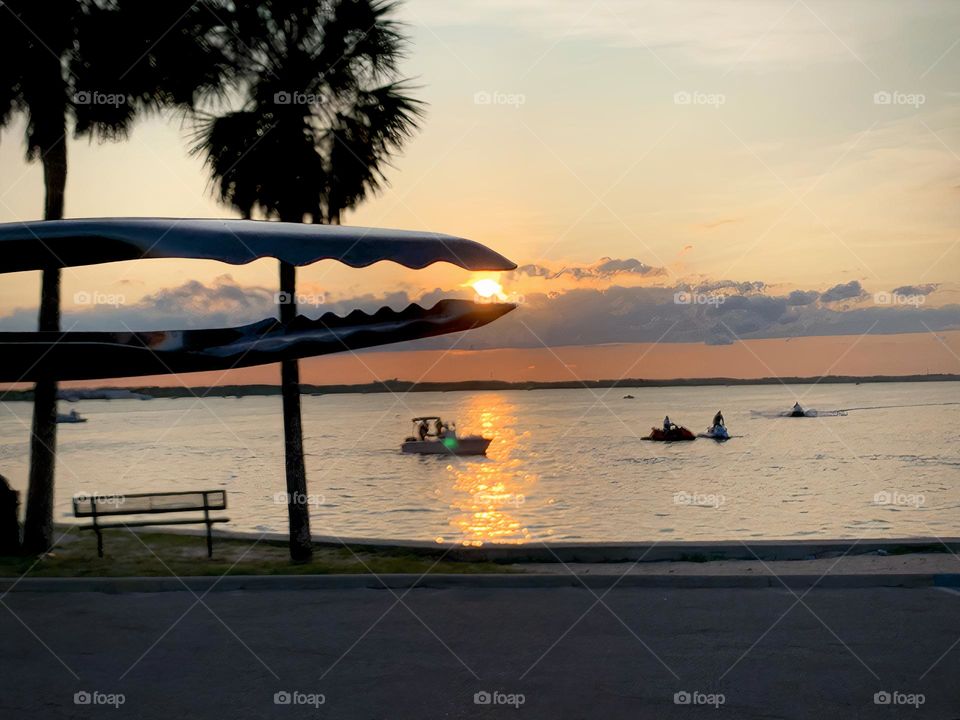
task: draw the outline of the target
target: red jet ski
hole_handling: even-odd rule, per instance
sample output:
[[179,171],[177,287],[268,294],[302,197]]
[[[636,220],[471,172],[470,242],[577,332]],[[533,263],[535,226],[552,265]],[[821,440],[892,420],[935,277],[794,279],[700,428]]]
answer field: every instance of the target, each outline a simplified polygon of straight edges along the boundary
[[663,428],[653,427],[649,436],[642,438],[643,440],[671,442],[676,441],[691,441],[697,438],[690,430],[682,426],[672,425],[669,430],[664,430]]

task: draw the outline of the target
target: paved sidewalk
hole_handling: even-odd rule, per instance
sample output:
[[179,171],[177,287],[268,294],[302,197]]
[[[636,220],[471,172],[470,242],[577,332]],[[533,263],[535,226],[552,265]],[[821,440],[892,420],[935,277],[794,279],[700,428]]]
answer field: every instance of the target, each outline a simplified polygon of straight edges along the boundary
[[626,573],[633,575],[718,575],[767,576],[806,575],[826,576],[845,575],[938,574],[960,574],[960,556],[952,553],[942,552],[883,556],[875,554],[851,555],[835,554],[829,557],[803,560],[713,560],[709,562],[668,562],[588,563],[529,563],[510,565],[510,569],[530,573],[564,573],[618,575]]
[[[0,675],[4,678],[0,714],[4,719],[51,718],[488,718],[520,716],[542,718],[829,718],[960,718],[960,592],[942,588],[813,589],[808,594],[780,589],[674,589],[616,588],[608,592],[571,588],[452,588],[387,591],[369,589],[213,592],[200,600],[188,592],[140,593],[11,593],[2,598],[7,611],[0,612]],[[918,708],[875,705],[874,694],[887,692],[893,702],[924,701]]]

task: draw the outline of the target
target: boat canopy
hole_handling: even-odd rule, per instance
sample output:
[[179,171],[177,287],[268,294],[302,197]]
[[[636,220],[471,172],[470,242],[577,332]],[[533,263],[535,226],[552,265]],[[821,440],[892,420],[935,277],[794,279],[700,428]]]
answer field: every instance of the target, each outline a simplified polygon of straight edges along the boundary
[[391,261],[413,269],[420,269],[437,262],[447,262],[472,271],[503,271],[515,269],[516,264],[482,244],[463,238],[428,232],[230,219],[102,218],[0,223],[0,273],[5,273],[153,258],[174,258],[211,260],[240,265],[268,256],[300,267],[330,258],[355,268],[365,267],[381,261]]

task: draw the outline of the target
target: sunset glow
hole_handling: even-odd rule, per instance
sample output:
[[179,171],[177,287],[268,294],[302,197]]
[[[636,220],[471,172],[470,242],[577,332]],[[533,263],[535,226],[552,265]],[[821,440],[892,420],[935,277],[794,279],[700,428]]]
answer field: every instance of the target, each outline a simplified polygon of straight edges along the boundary
[[500,283],[495,280],[487,278],[474,282],[472,286],[480,298],[491,299],[495,297],[499,299],[505,299],[506,296]]

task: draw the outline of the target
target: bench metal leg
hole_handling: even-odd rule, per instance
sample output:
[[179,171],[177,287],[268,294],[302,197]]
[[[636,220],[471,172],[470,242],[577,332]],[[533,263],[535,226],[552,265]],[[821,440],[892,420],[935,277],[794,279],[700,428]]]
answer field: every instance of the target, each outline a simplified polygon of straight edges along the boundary
[[207,493],[203,493],[204,501],[204,517],[207,530],[207,541],[208,559],[212,559],[213,546],[212,545],[212,524],[210,521],[210,516]]
[[97,540],[97,550],[99,559],[104,557],[103,549],[103,540],[101,531],[98,529],[96,530]]

